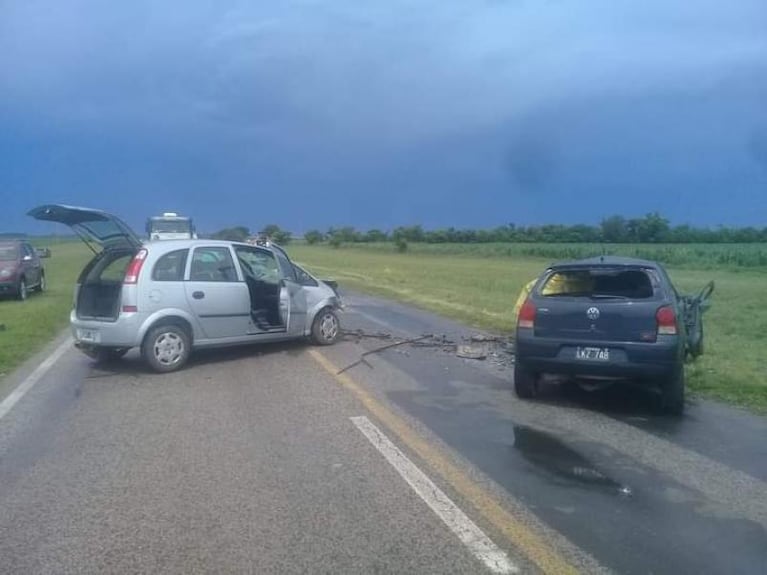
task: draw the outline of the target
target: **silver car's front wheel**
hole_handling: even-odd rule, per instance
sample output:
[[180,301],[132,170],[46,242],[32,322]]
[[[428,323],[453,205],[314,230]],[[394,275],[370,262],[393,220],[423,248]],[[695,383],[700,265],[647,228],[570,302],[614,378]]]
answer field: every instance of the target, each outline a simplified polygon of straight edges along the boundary
[[336,341],[340,333],[340,323],[336,314],[332,309],[326,308],[318,313],[313,323],[312,330],[312,338],[314,342],[320,345],[331,345]]
[[170,372],[181,368],[187,362],[190,352],[190,339],[184,327],[173,324],[153,328],[147,336],[142,347],[142,355],[144,359],[156,372]]

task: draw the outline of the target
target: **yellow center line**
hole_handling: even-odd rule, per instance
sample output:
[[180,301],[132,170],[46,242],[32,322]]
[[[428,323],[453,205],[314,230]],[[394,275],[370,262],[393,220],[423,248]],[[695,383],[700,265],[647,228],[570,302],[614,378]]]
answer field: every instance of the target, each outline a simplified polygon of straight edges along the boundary
[[410,449],[426,462],[485,518],[492,525],[506,537],[546,574],[575,574],[579,572],[563,557],[522,521],[509,512],[446,457],[417,434],[405,421],[382,404],[359,384],[346,374],[338,374],[339,369],[318,350],[309,350],[309,354],[337,381],[357,398],[365,407],[372,414],[389,429]]

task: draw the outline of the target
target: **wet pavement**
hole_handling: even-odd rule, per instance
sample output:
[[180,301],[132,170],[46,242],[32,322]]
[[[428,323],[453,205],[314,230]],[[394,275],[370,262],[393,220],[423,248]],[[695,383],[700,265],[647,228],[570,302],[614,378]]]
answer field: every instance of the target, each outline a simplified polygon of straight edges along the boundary
[[[766,419],[712,402],[693,399],[681,419],[656,414],[654,397],[644,389],[614,387],[594,393],[552,384],[545,387],[542,399],[524,403],[513,396],[510,368],[485,361],[464,360],[442,350],[408,348],[382,352],[382,358],[414,381],[412,389],[381,386],[381,393],[534,512],[542,520],[611,569],[621,573],[767,573],[767,431]],[[355,294],[348,298],[347,329],[388,329],[404,337],[425,333],[440,333],[457,340],[473,332],[460,325],[411,308]],[[375,376],[369,367],[359,366],[352,373],[375,385]]]
[[[350,424],[349,417],[362,415],[366,408],[315,363],[305,342],[197,352],[186,369],[166,376],[150,373],[132,351],[123,361],[97,366],[76,352],[67,353],[0,424],[0,572],[229,572],[481,573],[479,565]],[[614,387],[594,393],[549,381],[536,401],[519,401],[512,392],[513,351],[504,335],[485,334],[426,312],[376,298],[349,293],[343,318],[345,341],[320,351],[341,371],[399,417],[434,450],[447,456],[470,480],[583,573],[766,573],[767,561],[767,419],[720,404],[692,398],[682,418],[657,415],[655,397],[642,388]],[[511,536],[507,539],[426,460],[414,461],[528,573],[534,570]],[[484,359],[461,359],[464,344]]]

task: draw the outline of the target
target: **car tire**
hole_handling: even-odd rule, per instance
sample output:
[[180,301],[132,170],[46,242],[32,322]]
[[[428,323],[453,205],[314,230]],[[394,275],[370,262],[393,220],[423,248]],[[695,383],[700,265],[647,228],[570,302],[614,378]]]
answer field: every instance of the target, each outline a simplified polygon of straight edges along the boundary
[[312,325],[311,334],[311,338],[312,342],[318,345],[331,345],[336,342],[341,332],[339,319],[336,313],[330,308],[323,308],[315,317]]
[[21,301],[25,301],[28,296],[28,290],[26,281],[23,277],[19,282],[17,290],[17,299]]
[[665,413],[671,415],[682,415],[684,408],[684,394],[685,383],[684,370],[683,366],[679,366],[663,383],[661,389],[661,410]]
[[191,352],[191,339],[186,329],[178,324],[166,324],[152,328],[144,339],[141,349],[142,359],[155,371],[161,373],[168,373],[182,368],[188,360]]
[[514,367],[514,387],[516,395],[521,399],[530,399],[534,398],[537,392],[538,382],[538,375],[530,370],[521,362],[517,361]]
[[46,281],[45,274],[41,274],[38,286],[36,289],[40,293],[44,292],[46,289]]

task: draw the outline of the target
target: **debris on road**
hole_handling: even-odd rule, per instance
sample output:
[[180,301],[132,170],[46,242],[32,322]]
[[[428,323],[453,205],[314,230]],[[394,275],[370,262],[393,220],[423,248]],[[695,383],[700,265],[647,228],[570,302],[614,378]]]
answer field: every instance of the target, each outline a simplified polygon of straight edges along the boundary
[[370,355],[389,349],[402,345],[418,342],[418,341],[433,337],[433,334],[427,334],[420,337],[395,342],[366,352],[361,355],[359,360],[345,367],[336,373],[339,375],[352,368],[363,363],[369,367],[373,368],[366,360],[365,358]]
[[453,354],[459,358],[476,361],[488,360],[502,369],[513,366],[514,360],[514,346],[513,339],[507,336],[480,334],[473,334],[461,337],[459,342],[445,335],[425,334],[419,337],[411,338],[401,338],[387,332],[370,332],[360,329],[342,331],[342,335],[346,340],[359,343],[365,339],[376,339],[392,342],[364,353],[358,361],[342,369],[339,374],[361,364],[373,367],[364,359],[368,355],[406,345],[412,348],[431,348],[438,352]]
[[468,345],[463,344],[457,346],[456,356],[467,359],[484,360],[487,356],[487,349],[483,346],[476,346]]

